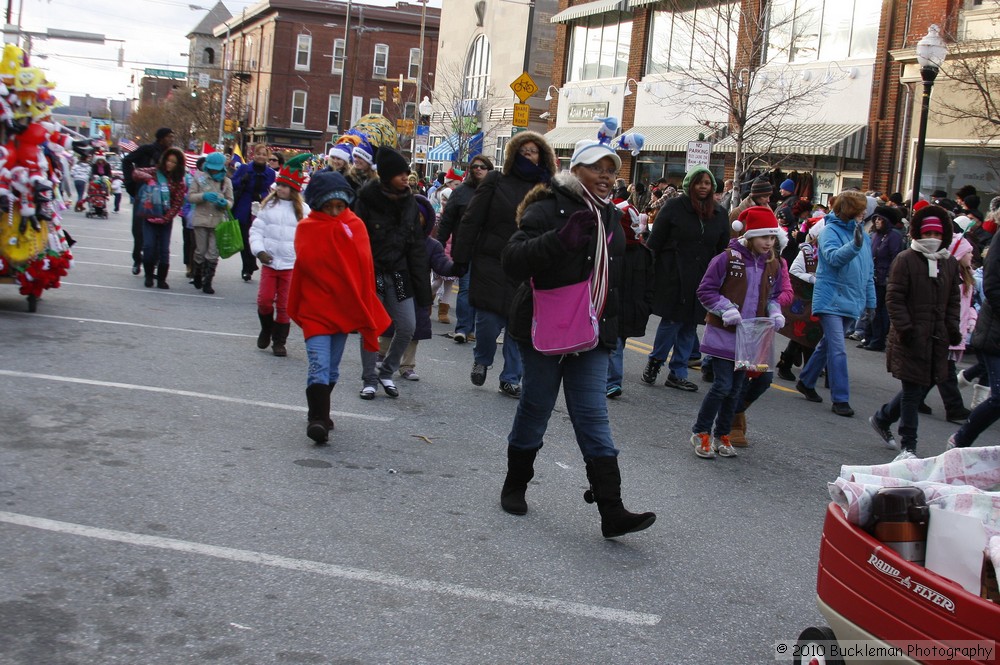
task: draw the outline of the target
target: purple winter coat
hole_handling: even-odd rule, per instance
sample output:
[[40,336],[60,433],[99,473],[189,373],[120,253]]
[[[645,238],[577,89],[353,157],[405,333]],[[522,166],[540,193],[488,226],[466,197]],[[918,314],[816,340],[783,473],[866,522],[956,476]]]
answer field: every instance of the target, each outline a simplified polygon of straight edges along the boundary
[[[754,316],[757,311],[761,278],[763,277],[767,257],[764,255],[756,256],[737,239],[733,239],[726,250],[712,259],[696,291],[697,297],[705,309],[719,316],[733,304],[720,293],[728,271],[729,261],[729,249],[735,249],[743,256],[747,283],[746,295],[743,303],[736,303],[741,313],[745,318]],[[701,344],[702,353],[715,357],[731,360],[735,360],[735,332],[710,324],[705,326],[705,330]],[[779,270],[776,276],[776,281],[769,295],[769,302],[780,308],[777,302],[780,295],[786,287],[787,270]]]
[[886,285],[891,264],[896,256],[905,248],[902,234],[894,229],[890,229],[883,233],[876,232],[871,236],[872,253],[874,265],[874,277],[876,285]]

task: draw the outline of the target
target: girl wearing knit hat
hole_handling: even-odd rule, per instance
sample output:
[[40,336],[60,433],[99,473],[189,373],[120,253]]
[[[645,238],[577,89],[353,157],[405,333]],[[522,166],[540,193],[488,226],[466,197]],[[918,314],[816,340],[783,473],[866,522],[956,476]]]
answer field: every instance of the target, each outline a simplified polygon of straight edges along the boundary
[[732,227],[743,235],[731,241],[727,250],[712,259],[697,289],[697,297],[707,311],[705,331],[701,345],[702,351],[712,356],[713,383],[703,400],[693,427],[690,440],[698,457],[710,459],[718,455],[725,457],[737,457],[729,436],[746,374],[746,370],[737,370],[735,363],[736,329],[744,318],[761,317],[770,318],[776,330],[782,328],[785,322],[778,299],[787,278],[775,249],[782,231],[772,211],[764,206],[754,206],[744,211]]
[[[949,346],[961,343],[960,318],[961,304],[959,267],[949,250],[952,239],[950,216],[942,207],[931,205],[914,214],[910,230],[912,240],[909,248],[900,253],[893,262],[889,274],[886,299],[891,323],[887,352],[887,366],[892,375],[901,381],[902,389],[870,418],[869,422],[889,449],[902,449],[896,460],[913,459],[916,451],[919,405],[932,386],[947,379],[949,371]],[[893,436],[889,427],[899,420],[899,444]]]
[[274,191],[260,204],[248,235],[252,254],[263,264],[257,299],[257,309],[261,327],[257,341],[257,348],[266,349],[271,343],[274,356],[283,357],[287,354],[285,345],[290,327],[287,309],[288,296],[295,259],[294,239],[298,221],[310,213],[303,201],[301,191],[306,178],[303,167],[313,155],[303,154],[293,158],[279,171]]

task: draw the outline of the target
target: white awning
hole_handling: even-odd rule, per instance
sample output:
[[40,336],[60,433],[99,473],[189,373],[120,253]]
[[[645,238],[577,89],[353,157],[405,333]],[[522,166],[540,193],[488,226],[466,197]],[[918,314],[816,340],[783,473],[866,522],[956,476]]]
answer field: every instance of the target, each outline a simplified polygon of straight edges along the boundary
[[563,23],[576,19],[598,14],[614,11],[625,11],[625,6],[628,0],[593,0],[595,1],[574,5],[554,15],[549,22],[554,23]]
[[599,123],[581,125],[557,127],[543,136],[553,149],[571,149],[575,148],[578,141],[586,139],[591,139],[596,140]]
[[688,142],[698,140],[699,134],[706,134],[706,127],[695,125],[688,125],[684,126],[636,126],[622,133],[628,134],[635,133],[642,134],[644,138],[643,152],[685,152],[688,147]]
[[660,2],[663,0],[629,0],[628,5],[628,9],[632,10],[636,9]]
[[[836,156],[858,160],[864,159],[868,132],[868,125],[804,124],[790,124],[777,128],[774,132],[750,131],[744,142],[744,150],[764,154],[791,154]],[[712,147],[715,152],[734,153],[736,145],[734,135],[730,134]]]

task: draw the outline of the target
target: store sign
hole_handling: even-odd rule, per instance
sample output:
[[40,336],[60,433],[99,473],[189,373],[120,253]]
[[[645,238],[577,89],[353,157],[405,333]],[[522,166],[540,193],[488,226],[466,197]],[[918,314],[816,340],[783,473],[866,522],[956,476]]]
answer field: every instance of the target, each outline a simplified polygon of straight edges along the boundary
[[586,103],[570,104],[568,112],[568,122],[594,122],[596,117],[606,117],[609,109],[609,102],[596,102],[594,103]]

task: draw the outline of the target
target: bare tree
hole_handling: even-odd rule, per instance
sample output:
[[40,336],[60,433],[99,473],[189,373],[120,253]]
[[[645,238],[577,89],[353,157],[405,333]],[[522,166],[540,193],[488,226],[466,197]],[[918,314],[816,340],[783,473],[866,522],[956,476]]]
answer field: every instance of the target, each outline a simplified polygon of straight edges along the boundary
[[511,118],[502,112],[508,100],[499,96],[492,82],[487,84],[471,82],[466,78],[463,65],[456,63],[437,67],[435,72],[433,90],[433,100],[435,111],[431,118],[431,133],[457,137],[456,156],[454,162],[467,165],[471,148],[471,139],[482,131],[484,144],[499,133],[500,129],[509,126]]
[[[815,95],[824,89],[828,92],[847,76],[840,69],[815,77],[795,71],[786,63],[813,48],[818,34],[818,21],[810,21],[809,12],[793,15],[794,4],[777,0],[669,0],[664,7],[672,13],[672,30],[662,32],[665,38],[658,41],[655,34],[651,52],[651,71],[671,72],[670,101],[709,130],[716,140],[730,135],[735,147],[735,178],[737,182],[752,163],[771,153],[777,145],[789,143],[788,124],[799,122],[806,107],[815,103]],[[809,137],[795,136],[796,145],[808,145]],[[706,118],[726,118],[714,123]]]
[[169,126],[174,130],[177,146],[186,146],[193,142],[199,144],[203,141],[214,142],[217,138],[219,119],[221,89],[216,86],[208,89],[190,88],[178,88],[172,91],[167,100],[161,104],[144,104],[129,117],[130,134],[137,136],[152,137],[158,127]]

